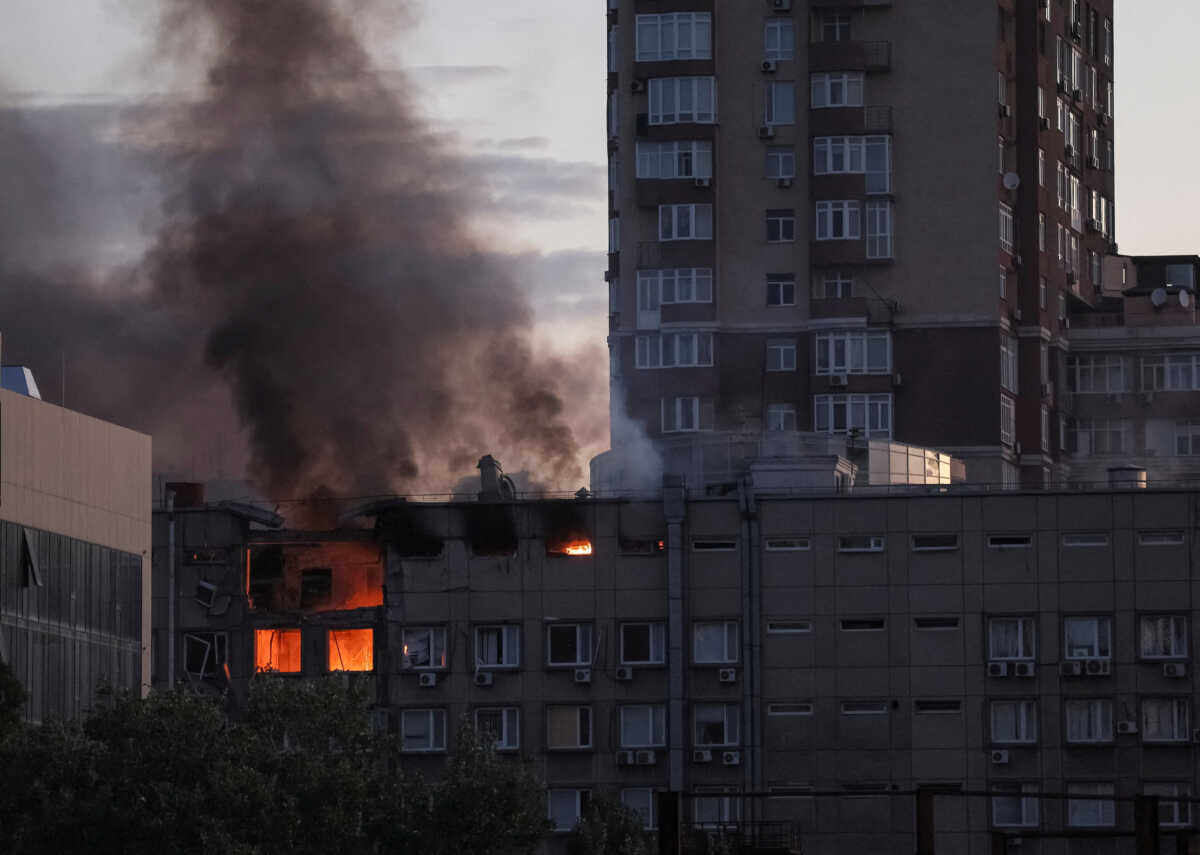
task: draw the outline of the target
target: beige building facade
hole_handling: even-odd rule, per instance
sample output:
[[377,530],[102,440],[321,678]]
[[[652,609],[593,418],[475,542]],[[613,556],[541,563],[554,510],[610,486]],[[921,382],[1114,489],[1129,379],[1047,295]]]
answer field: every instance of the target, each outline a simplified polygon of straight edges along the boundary
[[74,716],[90,708],[99,684],[137,693],[148,688],[150,654],[151,440],[148,436],[65,409],[26,394],[0,388],[0,653],[30,694],[24,715],[32,721]]

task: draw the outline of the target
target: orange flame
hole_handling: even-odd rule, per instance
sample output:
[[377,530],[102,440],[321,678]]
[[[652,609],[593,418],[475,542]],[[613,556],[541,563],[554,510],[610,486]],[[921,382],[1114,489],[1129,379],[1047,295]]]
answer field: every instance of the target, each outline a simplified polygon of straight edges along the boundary
[[591,555],[593,551],[592,544],[588,541],[578,541],[567,544],[563,549],[563,552],[568,555],[576,556],[585,555]]
[[372,671],[374,667],[373,656],[374,631],[369,628],[358,629],[330,630],[328,634],[328,670],[333,671]]
[[301,631],[297,629],[257,629],[255,633],[255,664],[257,672],[301,673]]

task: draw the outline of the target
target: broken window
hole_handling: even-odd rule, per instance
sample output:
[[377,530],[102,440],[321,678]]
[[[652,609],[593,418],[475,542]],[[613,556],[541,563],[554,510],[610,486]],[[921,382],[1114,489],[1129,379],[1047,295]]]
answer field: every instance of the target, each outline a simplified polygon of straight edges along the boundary
[[255,631],[255,667],[257,672],[301,673],[301,631],[297,629],[260,629]]
[[305,609],[317,608],[330,604],[332,592],[332,568],[309,568],[302,571],[301,577],[300,608]]
[[203,581],[198,581],[196,587],[194,598],[200,605],[206,608],[210,608],[214,605],[217,592],[217,587],[209,582]]
[[663,552],[665,548],[664,539],[644,538],[635,538],[621,537],[618,542],[618,551],[623,554],[652,554]]
[[447,666],[446,651],[446,631],[444,627],[409,627],[403,631],[403,652],[402,667],[406,669],[443,669]]
[[365,672],[374,670],[373,648],[374,632],[371,628],[329,630],[328,636],[328,671],[354,671]]
[[185,633],[184,638],[184,670],[189,676],[199,679],[214,678],[224,670],[228,660],[228,635],[223,633]]
[[193,549],[185,554],[185,562],[192,564],[225,564],[227,560],[227,550],[216,548],[203,548],[201,549]]

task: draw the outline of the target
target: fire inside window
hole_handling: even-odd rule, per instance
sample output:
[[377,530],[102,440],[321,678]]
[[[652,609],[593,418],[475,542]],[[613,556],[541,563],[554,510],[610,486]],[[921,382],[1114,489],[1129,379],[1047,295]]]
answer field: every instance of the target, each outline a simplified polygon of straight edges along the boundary
[[301,673],[301,631],[297,629],[260,629],[255,631],[255,666],[257,672]]
[[374,667],[373,656],[374,631],[370,628],[330,630],[328,634],[328,671],[372,671]]
[[547,553],[551,555],[584,556],[593,555],[593,547],[591,541],[583,537],[573,537],[557,542],[547,543]]

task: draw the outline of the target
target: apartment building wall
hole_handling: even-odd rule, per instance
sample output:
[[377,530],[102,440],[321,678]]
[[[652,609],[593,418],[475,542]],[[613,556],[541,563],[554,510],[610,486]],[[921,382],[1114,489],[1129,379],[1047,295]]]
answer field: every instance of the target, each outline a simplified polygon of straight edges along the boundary
[[97,684],[104,680],[116,687],[136,691],[148,684],[150,615],[150,437],[11,391],[0,389],[0,651],[30,694],[25,716],[37,722],[53,716],[70,717],[90,707]]
[[[1090,264],[1055,252],[1059,223],[1078,244],[1079,259],[1102,256],[1113,237],[1111,203],[1092,229],[1080,205],[1088,189],[1112,201],[1111,110],[1087,83],[1094,68],[1100,94],[1112,77],[1111,39],[1104,49],[1104,21],[1111,33],[1111,0],[1086,4],[1031,0],[936,5],[892,2],[754,3],[733,13],[708,1],[612,0],[609,4],[610,215],[613,238],[609,262],[614,429],[619,435],[626,413],[655,436],[678,430],[840,430],[843,423],[822,416],[824,406],[886,401],[889,423],[861,425],[904,441],[948,449],[971,463],[971,480],[1040,486],[1064,477],[1063,450],[1043,424],[1057,421],[1054,380],[1064,359],[1066,300],[1092,301]],[[711,16],[711,55],[638,62],[638,19],[683,12]],[[813,162],[815,141],[865,136],[890,141],[890,183],[885,192],[868,192],[863,173],[819,174]],[[889,332],[891,357],[864,373],[817,370],[817,331],[865,329]],[[712,301],[662,305],[660,311],[639,311],[639,272],[696,267],[713,271]],[[652,91],[675,77],[715,79],[716,113],[714,119],[661,124],[649,113]],[[689,140],[712,146],[712,178],[638,178],[638,146]],[[657,348],[657,335],[695,331],[711,337],[712,363],[675,369],[638,366],[637,347]],[[658,224],[665,205],[713,206],[712,236],[702,240],[659,240]],[[810,100],[812,74],[863,74],[862,107],[824,107]],[[818,205],[844,199],[858,205],[860,240],[818,240]],[[1065,52],[1085,47],[1078,63],[1069,60],[1062,93],[1078,128],[1075,152],[1068,158],[1057,119],[1058,38]],[[773,121],[767,110],[771,86],[794,84],[793,121]],[[870,209],[888,205],[892,246],[882,251],[867,240]],[[1004,336],[1013,338],[1018,368],[1002,389],[996,365]],[[769,26],[791,25],[795,50],[781,58],[767,48]],[[795,344],[794,368],[772,370],[767,350],[776,343]],[[770,152],[788,152],[795,158],[795,175],[779,182],[768,164]],[[769,241],[768,214],[792,216],[793,240]],[[1060,208],[1055,187],[1060,162],[1081,190]],[[791,277],[793,297],[771,305],[768,278]],[[1001,246],[1000,205],[1011,213],[1012,246]],[[1047,221],[1045,247],[1039,241],[1039,213]],[[849,289],[830,290],[834,278],[853,282]],[[1011,417],[1000,406],[1003,394],[1013,403]],[[1072,36],[1074,21],[1084,22],[1077,41]],[[1043,130],[1039,111],[1055,119]]]
[[[519,710],[519,755],[531,759],[559,808],[577,792],[622,794],[641,805],[651,789],[683,790],[688,824],[716,809],[728,825],[768,821],[796,823],[806,852],[908,853],[914,848],[912,797],[891,794],[933,784],[950,793],[939,808],[939,853],[986,852],[995,817],[988,799],[953,797],[955,788],[975,793],[1016,783],[1056,794],[1081,784],[1109,784],[1119,799],[1168,783],[1195,792],[1194,665],[1199,610],[1194,602],[1196,498],[1189,492],[1167,490],[790,499],[744,493],[700,499],[668,488],[662,501],[577,501],[410,506],[377,517],[375,533],[386,557],[384,606],[313,619],[286,610],[246,613],[252,627],[301,626],[307,635],[305,674],[326,670],[322,636],[335,625],[375,627],[374,673],[386,717],[410,747],[410,766],[436,774],[461,717],[505,707]],[[667,731],[645,764],[622,759],[622,708],[660,705]],[[622,624],[661,621],[671,653],[622,675]],[[1085,699],[1106,700],[1111,733],[1093,745],[1068,741],[1066,703]],[[518,626],[520,657],[509,668],[477,663],[476,629],[496,625]],[[710,704],[731,704],[741,732],[725,746],[698,745],[695,718]],[[1187,642],[1163,658],[1144,655],[1142,618],[1176,615]],[[550,665],[550,632],[575,624],[590,626],[588,654],[577,663]],[[1103,618],[1112,629],[1107,651],[1065,650],[1066,620]],[[997,702],[1035,700],[1026,741],[1010,741],[991,724]],[[1176,698],[1188,712],[1165,743],[1148,742],[1148,704]],[[736,624],[736,637],[716,661],[697,662],[696,625]],[[428,626],[445,633],[445,667],[404,659],[407,645]],[[589,710],[587,745],[552,747],[563,706]],[[1071,831],[1062,802],[1047,800],[1026,826],[1003,826],[1009,834]],[[1005,649],[991,620],[1028,618],[1034,649]],[[254,651],[231,643],[230,668],[241,678],[254,673]],[[1121,801],[1100,833],[1131,828],[1131,806]],[[250,543],[303,542],[304,533],[250,534]],[[1062,841],[1028,839],[1024,852],[1063,852]],[[1108,852],[1132,852],[1132,839],[1088,841]],[[563,542],[589,541],[592,554],[560,554]],[[441,736],[425,736],[430,714],[445,726]],[[1087,676],[1087,660],[1104,661],[1107,674]],[[1163,664],[1183,665],[1185,677],[1166,677]],[[1062,663],[1077,661],[1083,674],[1064,677]],[[672,609],[672,576],[679,578],[679,608]],[[989,676],[992,661],[1005,663],[1007,676]],[[1117,733],[1119,722],[1134,722],[1137,733]],[[359,531],[343,535],[356,543],[371,535]]]

